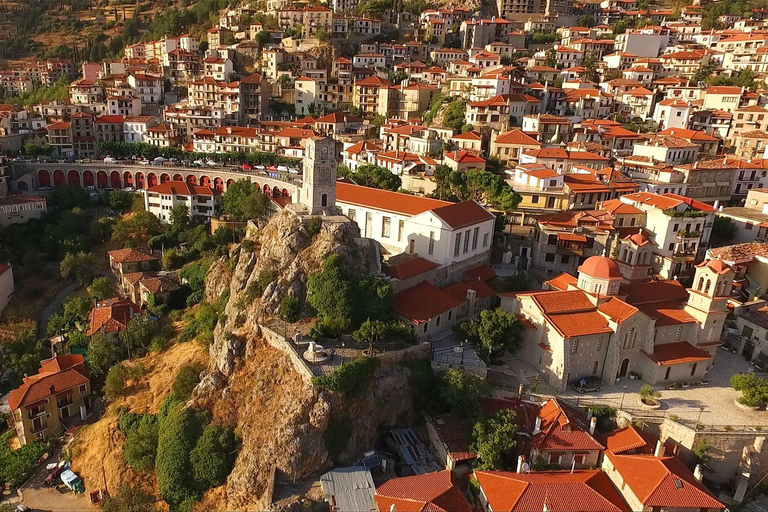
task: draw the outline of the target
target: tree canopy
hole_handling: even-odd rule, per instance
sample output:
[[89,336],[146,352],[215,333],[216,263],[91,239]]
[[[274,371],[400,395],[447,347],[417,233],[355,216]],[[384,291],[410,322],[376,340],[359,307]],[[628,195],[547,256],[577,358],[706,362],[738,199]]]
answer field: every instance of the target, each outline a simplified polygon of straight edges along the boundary
[[258,219],[263,219],[269,216],[270,212],[269,198],[259,190],[256,184],[252,182],[249,179],[245,178],[235,182],[228,187],[222,199],[222,210],[226,213],[230,215],[236,220],[240,221]]
[[475,200],[482,204],[491,205],[506,212],[511,211],[521,202],[521,196],[512,189],[502,176],[486,171],[473,169],[466,171],[455,171],[444,165],[438,165],[434,173],[436,189],[430,196],[440,199],[456,201]]
[[479,462],[476,469],[485,470],[512,470],[512,462],[516,445],[515,438],[517,431],[517,424],[514,409],[503,409],[491,417],[476,423],[472,431],[471,449],[477,455]]
[[524,326],[514,315],[501,308],[491,310],[483,310],[479,316],[470,319],[460,324],[460,330],[467,339],[476,346],[481,353],[489,359],[501,356],[507,351],[514,353],[522,346]]

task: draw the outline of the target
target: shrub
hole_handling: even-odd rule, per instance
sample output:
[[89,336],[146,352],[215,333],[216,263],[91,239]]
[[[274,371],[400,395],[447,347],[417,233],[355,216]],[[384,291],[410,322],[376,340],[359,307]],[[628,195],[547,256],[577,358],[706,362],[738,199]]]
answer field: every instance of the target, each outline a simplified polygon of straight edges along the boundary
[[157,454],[155,466],[160,494],[173,510],[187,499],[198,500],[199,494],[191,480],[189,472],[190,454],[194,448],[201,433],[199,419],[191,409],[177,405],[169,410],[167,416],[161,420],[158,439]]
[[295,322],[299,319],[300,311],[300,304],[298,299],[290,295],[286,295],[280,302],[279,310],[280,318],[285,321],[291,323]]
[[352,421],[347,416],[333,416],[329,422],[327,429],[324,434],[324,443],[329,456],[332,460],[336,461],[341,454],[347,447],[349,439],[352,435],[353,427]]
[[510,460],[514,453],[514,449],[516,445],[515,438],[517,430],[517,424],[515,420],[515,411],[511,409],[499,410],[496,415],[475,424],[472,433],[472,449],[477,455],[480,462],[477,467],[483,470],[501,470],[510,469]]
[[103,389],[105,396],[108,400],[113,400],[123,393],[126,381],[124,369],[120,363],[119,363],[112,366],[108,371]]
[[371,357],[361,357],[342,364],[331,374],[313,378],[313,383],[317,386],[331,391],[335,391],[350,395],[356,394],[365,389],[368,379],[374,374],[380,363],[378,359]]
[[656,401],[661,396],[660,392],[650,385],[646,384],[641,387],[639,391],[639,394],[642,401],[647,403]]
[[159,408],[157,416],[159,421],[163,421],[174,408],[181,403],[174,395],[173,393],[170,393],[163,402]]
[[204,368],[201,364],[195,362],[195,364],[184,366],[180,368],[174,380],[172,387],[172,392],[176,400],[181,402],[185,402],[189,400],[195,387],[199,382],[200,378],[200,374]]
[[168,317],[169,317],[171,321],[177,322],[177,321],[181,320],[183,314],[183,310],[174,309],[169,312]]
[[236,445],[236,441],[233,431],[230,429],[213,425],[207,425],[195,447],[190,454],[190,460],[192,471],[192,476],[198,488],[202,492],[209,488],[218,486],[224,483],[234,464],[234,452]]
[[329,317],[319,320],[310,330],[310,336],[314,338],[335,338],[350,329],[351,325],[350,319],[342,317]]
[[322,228],[322,217],[318,216],[312,216],[309,220],[307,226],[307,231],[310,236],[314,237],[319,234]]
[[154,470],[158,444],[159,423],[154,415],[143,415],[136,428],[133,429],[127,434],[123,452],[126,463],[133,469],[141,473],[147,473]]
[[10,450],[10,440],[15,435],[15,431],[10,431],[0,436],[0,487],[7,482],[13,487],[17,487],[25,481],[30,473],[36,468],[36,463],[46,451],[47,445],[38,441],[34,441],[25,445],[14,451]]
[[154,510],[154,498],[150,495],[145,493],[138,488],[134,488],[125,483],[119,485],[116,493],[106,495],[100,505],[101,512],[149,512]]
[[189,307],[193,306],[197,304],[203,300],[205,296],[205,290],[198,290],[193,292],[187,297],[186,302],[187,306]]
[[127,412],[125,408],[120,408],[119,414],[118,427],[121,431],[127,435],[133,431],[138,427],[142,420],[146,415],[142,414],[133,413]]
[[768,403],[768,380],[758,377],[754,374],[737,374],[732,376],[731,380],[731,384],[734,389],[742,392],[742,396],[739,400],[740,403],[749,406],[759,406]]
[[163,351],[167,344],[167,340],[161,336],[156,336],[151,340],[149,347],[149,352],[158,352]]

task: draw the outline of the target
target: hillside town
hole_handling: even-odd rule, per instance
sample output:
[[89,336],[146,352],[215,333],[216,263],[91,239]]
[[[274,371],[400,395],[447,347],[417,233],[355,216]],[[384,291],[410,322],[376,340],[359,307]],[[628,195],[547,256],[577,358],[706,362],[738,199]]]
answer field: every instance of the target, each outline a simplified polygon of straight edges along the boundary
[[169,4],[149,15],[115,9],[110,27],[140,27],[134,38],[112,36],[104,59],[44,55],[0,60],[0,304],[0,510],[203,511],[207,510],[539,512],[768,511],[768,447],[768,109],[768,3],[730,0],[652,3],[648,0],[500,0],[473,5],[371,0],[223,2]]

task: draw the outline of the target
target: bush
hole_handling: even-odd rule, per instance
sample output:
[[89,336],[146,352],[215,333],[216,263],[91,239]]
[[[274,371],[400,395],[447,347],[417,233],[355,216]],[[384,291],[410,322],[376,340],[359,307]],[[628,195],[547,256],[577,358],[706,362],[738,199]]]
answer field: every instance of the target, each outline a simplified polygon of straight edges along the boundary
[[126,463],[133,469],[141,473],[147,473],[152,471],[155,467],[155,463],[158,445],[159,423],[154,415],[143,415],[137,426],[127,434],[123,452]]
[[191,409],[176,405],[169,410],[166,417],[161,420],[158,439],[157,454],[155,466],[160,494],[173,510],[186,500],[191,499],[196,501],[200,496],[190,477],[190,454],[193,450],[201,433],[201,428],[198,418]]
[[233,431],[230,429],[213,425],[207,425],[195,447],[190,454],[190,460],[192,471],[192,476],[198,488],[202,492],[212,487],[223,485],[234,464],[234,451],[236,447],[236,441]]
[[300,311],[300,304],[298,299],[290,295],[286,295],[280,302],[279,310],[280,318],[285,321],[291,323],[295,322],[299,319]]
[[15,451],[11,451],[10,446],[10,440],[15,435],[15,431],[10,431],[0,436],[0,488],[4,483],[8,483],[13,487],[17,487],[23,483],[31,472],[36,468],[37,462],[46,451],[47,445],[41,442],[35,441],[21,447]]
[[320,232],[322,228],[322,217],[318,216],[312,216],[309,220],[307,226],[307,231],[310,236],[313,237],[317,236]]
[[324,434],[324,444],[331,460],[336,461],[341,454],[346,449],[353,430],[353,425],[351,420],[345,416],[333,416],[329,422],[327,429]]
[[737,374],[732,376],[731,380],[731,384],[734,389],[742,392],[742,397],[738,400],[742,404],[753,407],[760,406],[768,403],[768,380],[758,377],[754,374]]
[[154,498],[150,495],[145,493],[138,488],[134,488],[123,482],[114,494],[107,494],[100,505],[101,512],[150,512],[154,510]]
[[361,357],[342,364],[331,374],[313,378],[313,383],[317,386],[332,391],[336,391],[349,395],[353,395],[359,393],[365,389],[368,379],[374,374],[380,363],[378,359],[371,357]]
[[126,381],[124,369],[120,363],[119,363],[112,366],[108,371],[103,389],[105,396],[108,400],[113,400],[123,393]]
[[160,336],[156,336],[151,340],[149,347],[149,352],[159,352],[165,349],[166,345],[167,345],[167,341],[164,337]]
[[496,415],[475,424],[472,433],[471,449],[477,454],[479,461],[478,468],[484,470],[505,470],[512,469],[510,461],[513,457],[516,444],[515,438],[517,431],[517,424],[515,420],[515,411],[511,409],[505,409],[496,413]]
[[201,364],[195,362],[195,364],[184,366],[179,370],[174,380],[172,387],[172,392],[176,400],[181,402],[185,402],[189,400],[195,387],[199,382],[200,378],[200,374],[204,368]]
[[660,392],[650,385],[646,384],[640,388],[639,393],[641,400],[646,403],[650,403],[654,402],[661,397]]

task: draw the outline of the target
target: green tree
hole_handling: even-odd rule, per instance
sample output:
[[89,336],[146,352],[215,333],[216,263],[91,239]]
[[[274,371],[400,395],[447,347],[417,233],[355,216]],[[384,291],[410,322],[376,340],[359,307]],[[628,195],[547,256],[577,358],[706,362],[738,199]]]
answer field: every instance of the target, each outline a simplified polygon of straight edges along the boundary
[[165,418],[161,419],[159,431],[157,454],[155,467],[160,494],[173,510],[187,500],[197,500],[200,495],[191,477],[190,456],[202,432],[200,422],[193,410],[177,404],[171,405]]
[[101,300],[114,297],[115,293],[109,278],[105,277],[96,277],[88,288],[89,296],[95,300]]
[[549,48],[551,49],[546,50],[545,55],[544,65],[554,68],[557,67],[556,50],[553,48]]
[[38,339],[34,330],[26,330],[21,332],[11,341],[0,345],[0,355],[5,369],[11,371],[10,376],[5,384],[11,389],[19,385],[24,375],[31,375],[37,372],[40,361],[50,356],[50,344],[45,340]]
[[738,227],[734,221],[727,217],[716,216],[714,220],[711,236],[714,240],[716,246],[726,244],[735,238],[738,233]]
[[101,512],[151,512],[155,510],[154,505],[154,498],[137,488],[132,487],[126,483],[121,483],[114,494],[107,494],[100,505]]
[[580,15],[577,21],[577,25],[583,27],[591,27],[595,25],[595,21],[593,17],[588,15]]
[[268,217],[270,213],[270,205],[269,200],[258,188],[255,183],[246,178],[234,182],[228,187],[222,199],[222,210],[226,213],[230,215],[236,220],[242,221],[251,219],[262,220]]
[[131,208],[134,194],[130,192],[121,190],[114,190],[109,193],[108,199],[109,207],[118,212],[122,212]]
[[463,322],[460,326],[461,333],[483,354],[490,360],[503,354],[507,351],[514,354],[522,345],[524,328],[521,322],[512,314],[501,308],[493,310],[483,310],[479,316]]
[[388,334],[388,329],[387,324],[381,321],[368,319],[361,324],[360,328],[353,333],[353,339],[359,344],[373,343],[374,341],[381,340]]
[[471,450],[477,454],[479,461],[477,468],[481,470],[508,470],[512,469],[510,462],[514,455],[516,443],[515,438],[517,431],[517,426],[514,409],[505,409],[498,412],[492,417],[476,423],[472,431]]
[[109,369],[123,358],[125,352],[121,347],[118,341],[110,339],[101,334],[96,334],[91,337],[87,350],[88,360],[88,364],[90,371],[93,376],[98,376],[106,373]]
[[104,390],[105,396],[110,401],[122,395],[124,390],[126,381],[123,367],[119,362],[111,367],[107,373],[103,390]]
[[402,184],[401,178],[385,168],[377,165],[366,164],[358,167],[350,176],[354,181],[360,185],[392,191],[396,191],[401,188]]
[[451,102],[445,110],[443,114],[443,125],[456,131],[460,131],[465,122],[465,110],[466,102],[461,99]]
[[479,404],[479,399],[490,394],[490,387],[487,382],[473,375],[464,373],[456,369],[450,369],[440,376],[440,381],[438,387],[438,396],[449,412],[464,419],[470,426],[481,419],[482,413]]
[[759,377],[754,374],[736,374],[731,377],[731,384],[734,389],[742,392],[742,397],[738,400],[743,404],[749,406],[760,406],[768,403],[768,380]]
[[176,234],[187,229],[190,227],[191,221],[189,214],[189,209],[187,205],[183,204],[178,204],[173,207],[169,215],[169,217],[171,228]]
[[61,210],[70,210],[74,208],[85,208],[88,206],[90,197],[88,192],[75,185],[63,185],[55,188],[50,197],[50,205]]
[[132,469],[141,473],[150,473],[155,467],[155,462],[157,451],[159,428],[159,423],[154,415],[143,415],[136,428],[132,429],[127,433],[123,451],[126,462]]
[[204,429],[202,434],[195,447],[189,455],[192,471],[192,475],[197,487],[201,492],[223,484],[234,466],[234,452],[237,442],[231,429],[208,424]]
[[151,238],[162,233],[162,227],[159,219],[152,214],[146,211],[135,212],[131,217],[120,221],[113,227],[112,239],[118,246],[125,247],[136,247],[142,245],[146,245]]
[[178,401],[183,402],[188,401],[192,394],[200,379],[200,375],[204,367],[198,363],[186,365],[179,369],[173,383],[172,388],[173,395]]
[[299,319],[300,311],[300,304],[298,299],[291,295],[285,295],[281,301],[279,307],[279,316],[283,321],[291,323],[295,322]]
[[67,253],[60,264],[60,272],[63,279],[75,279],[81,286],[86,286],[92,281],[97,264],[97,259],[93,253],[77,252],[79,253]]
[[156,328],[156,322],[152,320],[148,314],[144,313],[133,316],[126,325],[125,329],[119,335],[120,341],[132,357],[143,354],[154,336]]

